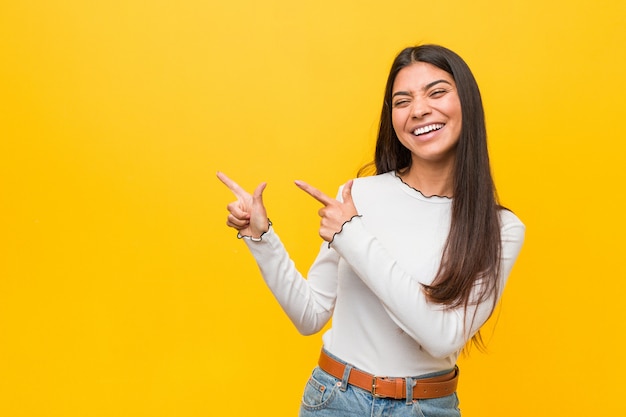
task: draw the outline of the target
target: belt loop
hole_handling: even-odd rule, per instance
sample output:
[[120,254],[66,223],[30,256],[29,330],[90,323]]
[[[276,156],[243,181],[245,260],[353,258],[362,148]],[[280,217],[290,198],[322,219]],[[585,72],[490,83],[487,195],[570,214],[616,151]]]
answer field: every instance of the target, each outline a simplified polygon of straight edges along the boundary
[[353,366],[349,364],[346,364],[342,378],[340,389],[340,390],[344,392],[347,390],[349,377],[351,372],[353,368]]
[[413,402],[413,388],[415,387],[416,383],[413,378],[409,377],[407,377],[406,379],[405,377],[406,395],[406,404],[410,406]]

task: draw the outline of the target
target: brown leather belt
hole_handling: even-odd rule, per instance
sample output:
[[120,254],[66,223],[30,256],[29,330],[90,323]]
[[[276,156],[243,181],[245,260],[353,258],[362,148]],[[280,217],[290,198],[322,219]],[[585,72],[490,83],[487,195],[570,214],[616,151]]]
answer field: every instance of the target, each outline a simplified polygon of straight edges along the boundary
[[[350,372],[348,383],[365,390],[369,392],[376,397],[399,399],[406,399],[406,379],[402,377],[395,377],[395,378],[376,376],[353,368]],[[447,374],[423,379],[414,379],[416,384],[413,389],[413,399],[427,399],[443,397],[451,394],[455,392],[457,388],[459,372],[457,366],[456,368]],[[323,349],[319,361],[319,367],[329,374],[339,379],[343,379],[343,377],[346,365],[332,358]]]

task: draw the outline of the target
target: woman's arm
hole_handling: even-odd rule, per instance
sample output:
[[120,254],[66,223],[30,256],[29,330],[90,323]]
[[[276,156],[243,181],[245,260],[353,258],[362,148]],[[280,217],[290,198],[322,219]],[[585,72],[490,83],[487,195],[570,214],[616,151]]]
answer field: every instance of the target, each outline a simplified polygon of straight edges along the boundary
[[[376,238],[366,230],[360,218],[354,218],[344,226],[343,231],[335,236],[332,246],[348,263],[370,289],[380,299],[392,320],[434,357],[445,357],[460,350],[489,317],[492,310],[493,297],[477,305],[469,305],[466,312],[463,308],[447,309],[441,305],[428,302],[422,285],[417,278],[410,275],[398,264]],[[502,228],[502,255],[501,288],[502,288],[520,251],[524,236],[524,225],[516,219]]]
[[331,317],[335,304],[337,281],[337,268],[338,256],[334,250],[323,247],[309,272],[308,281],[299,273],[279,238],[274,232],[268,219],[262,196],[266,183],[261,183],[251,195],[225,174],[218,172],[217,176],[233,193],[238,199],[228,205],[227,225],[237,230],[240,236],[246,243],[254,257],[268,286],[282,307],[299,331],[304,334],[312,334],[321,330]]
[[260,241],[244,239],[255,259],[266,283],[283,309],[300,333],[307,335],[314,334],[321,330],[331,318],[335,303],[337,287],[337,272],[338,254],[326,245],[322,245],[321,249],[308,274],[308,280],[304,278],[296,268],[279,238],[274,231],[272,226],[269,231],[263,235]]

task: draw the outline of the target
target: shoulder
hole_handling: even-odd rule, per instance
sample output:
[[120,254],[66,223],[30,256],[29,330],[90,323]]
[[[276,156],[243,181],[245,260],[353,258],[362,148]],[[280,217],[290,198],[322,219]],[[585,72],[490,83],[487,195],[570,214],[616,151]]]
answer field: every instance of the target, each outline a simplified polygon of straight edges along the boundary
[[[380,196],[389,194],[394,192],[395,188],[393,186],[396,179],[395,175],[392,173],[386,173],[377,175],[364,177],[360,177],[353,179],[352,192],[353,197],[360,198],[367,198],[367,196]],[[345,184],[340,187],[345,187]]]
[[[393,188],[391,185],[396,177],[391,173],[377,175],[364,177],[359,177],[352,180],[353,182],[351,192],[354,202],[363,204],[368,202],[372,199],[380,200],[380,197],[384,194],[388,194]],[[340,186],[336,197],[341,200],[342,192],[347,182]]]
[[366,188],[384,187],[390,185],[396,181],[396,176],[392,171],[387,173],[365,177],[361,177],[354,179],[353,187]]
[[512,240],[523,241],[525,233],[525,226],[523,222],[511,211],[505,208],[501,208],[499,212],[501,227],[501,231],[504,239],[508,240]]
[[521,220],[510,210],[502,207],[499,211],[500,220],[502,228],[515,227],[520,227],[525,228],[525,226]]

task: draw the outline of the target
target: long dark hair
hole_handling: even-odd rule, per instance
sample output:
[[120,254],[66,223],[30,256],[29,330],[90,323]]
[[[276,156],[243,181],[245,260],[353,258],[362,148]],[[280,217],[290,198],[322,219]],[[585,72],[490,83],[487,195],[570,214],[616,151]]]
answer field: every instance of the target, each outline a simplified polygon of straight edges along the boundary
[[[496,295],[499,291],[499,280],[501,245],[500,234],[499,207],[489,161],[484,112],[479,88],[471,71],[462,58],[449,49],[436,45],[422,45],[403,49],[394,60],[388,77],[375,152],[374,166],[377,175],[392,171],[398,172],[410,167],[412,162],[411,152],[400,143],[392,125],[392,107],[391,102],[394,82],[400,70],[416,62],[429,63],[449,73],[455,81],[462,111],[462,127],[456,150],[455,164],[453,170],[453,194],[450,230],[437,274],[431,285],[425,286],[428,299],[451,308],[463,307],[466,312],[469,305],[485,301],[493,296],[492,313],[495,308]],[[479,332],[471,338],[480,347],[485,347]],[[360,175],[368,170],[365,166],[358,174]],[[478,285],[479,293],[475,293]]]

